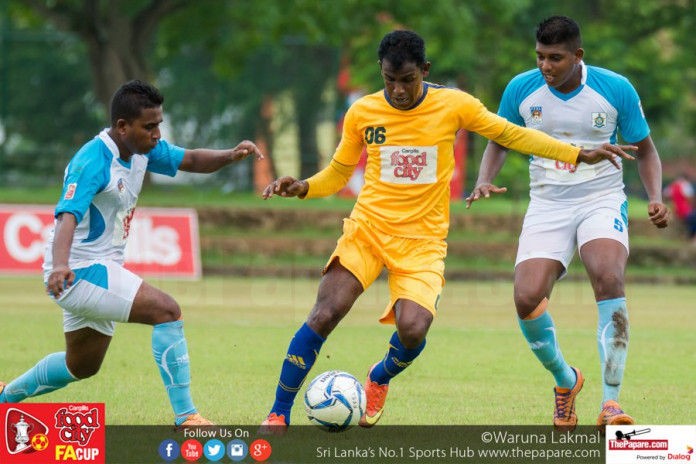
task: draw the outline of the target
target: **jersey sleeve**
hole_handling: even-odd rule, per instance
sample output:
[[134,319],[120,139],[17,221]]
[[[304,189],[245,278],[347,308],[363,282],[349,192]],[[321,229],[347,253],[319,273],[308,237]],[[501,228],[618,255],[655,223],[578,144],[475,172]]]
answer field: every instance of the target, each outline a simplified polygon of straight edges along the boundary
[[622,84],[619,88],[621,99],[620,97],[621,106],[618,112],[618,124],[622,137],[629,143],[634,143],[642,140],[650,134],[650,130],[643,112],[638,94],[635,89],[626,78],[620,80]]
[[518,81],[514,80],[509,83],[504,92],[498,110],[498,115],[519,126],[525,126],[525,122],[519,112],[519,108],[520,102],[518,97],[519,95],[519,86]]
[[171,177],[175,176],[182,161],[185,153],[185,149],[171,144],[164,140],[160,140],[158,144],[148,155],[148,160],[147,171],[163,174]]
[[358,126],[360,107],[357,103],[349,108],[344,119],[341,140],[333,157],[334,160],[344,166],[354,166],[358,164],[364,145],[362,135],[359,131]]
[[61,197],[54,211],[55,218],[62,213],[71,213],[76,217],[78,224],[82,220],[90,205],[94,196],[106,187],[110,179],[110,160],[102,153],[95,149],[87,149],[83,148],[73,158],[66,169]]

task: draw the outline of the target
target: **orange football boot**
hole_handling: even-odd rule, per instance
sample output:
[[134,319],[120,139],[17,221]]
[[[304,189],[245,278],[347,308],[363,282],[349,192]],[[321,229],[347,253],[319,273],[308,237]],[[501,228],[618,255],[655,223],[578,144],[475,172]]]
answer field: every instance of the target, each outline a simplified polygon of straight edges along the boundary
[[576,397],[582,388],[584,383],[584,378],[582,374],[577,368],[571,367],[576,372],[576,383],[572,389],[558,387],[554,387],[555,399],[555,405],[553,421],[556,428],[567,431],[571,431],[575,429],[578,421],[575,409],[575,403]]
[[370,374],[374,368],[379,363],[375,363],[369,370],[365,384],[366,404],[366,408],[365,412],[359,421],[359,425],[363,427],[372,427],[379,421],[383,413],[383,410],[389,386],[388,384],[384,385],[380,385],[370,380]]
[[282,435],[286,433],[288,428],[288,425],[285,418],[285,415],[278,415],[275,413],[271,413],[262,423],[259,429],[258,433],[268,435]]
[[604,434],[606,425],[634,425],[634,419],[623,411],[617,402],[613,400],[609,400],[603,403],[602,410],[597,421],[598,430]]
[[196,412],[187,416],[184,422],[179,425],[174,427],[175,431],[180,431],[187,428],[192,427],[211,426],[215,425]]

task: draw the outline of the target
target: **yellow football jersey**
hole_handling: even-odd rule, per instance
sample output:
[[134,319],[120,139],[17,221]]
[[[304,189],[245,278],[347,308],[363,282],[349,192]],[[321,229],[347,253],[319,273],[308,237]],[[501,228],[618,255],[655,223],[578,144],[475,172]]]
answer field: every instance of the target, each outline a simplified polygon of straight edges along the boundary
[[414,238],[446,238],[449,226],[449,209],[450,183],[454,167],[453,145],[456,132],[460,129],[477,132],[483,136],[522,152],[575,161],[579,149],[557,142],[541,133],[516,126],[486,109],[479,100],[461,90],[424,83],[423,95],[417,104],[409,110],[398,110],[391,105],[384,90],[361,98],[350,107],[345,117],[342,138],[333,159],[344,166],[355,166],[365,145],[367,149],[367,164],[365,174],[365,182],[351,216],[368,222],[381,231],[396,236]]

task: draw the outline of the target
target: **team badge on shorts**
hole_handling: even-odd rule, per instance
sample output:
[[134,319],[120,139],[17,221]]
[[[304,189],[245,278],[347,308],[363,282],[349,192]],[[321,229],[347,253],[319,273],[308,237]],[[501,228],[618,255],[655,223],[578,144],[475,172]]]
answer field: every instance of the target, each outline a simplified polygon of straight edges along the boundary
[[537,125],[539,125],[543,123],[542,114],[542,107],[540,106],[532,106],[534,107],[530,107],[531,119],[531,123]]
[[607,113],[603,112],[594,112],[593,111],[592,116],[593,127],[598,128],[602,128],[606,126],[607,118]]

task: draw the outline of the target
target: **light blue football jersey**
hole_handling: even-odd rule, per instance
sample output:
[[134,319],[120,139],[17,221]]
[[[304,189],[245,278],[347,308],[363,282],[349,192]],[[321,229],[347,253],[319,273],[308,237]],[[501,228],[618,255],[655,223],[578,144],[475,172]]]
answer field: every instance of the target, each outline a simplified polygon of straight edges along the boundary
[[[62,195],[55,209],[55,216],[65,212],[72,213],[78,221],[71,248],[69,264],[71,268],[80,268],[85,260],[106,259],[122,264],[131,222],[146,171],[175,176],[186,150],[161,140],[153,150],[146,154],[134,154],[128,163],[120,159],[117,145],[108,134],[108,128],[104,130],[81,148],[73,157],[65,171]],[[53,229],[48,240],[44,260],[44,270],[52,270],[52,247],[54,236]]]
[[[522,73],[511,80],[503,95],[498,114],[516,124],[540,130],[562,141],[591,150],[605,142],[616,143],[618,130],[627,143],[639,142],[649,135],[650,131],[641,107],[637,92],[626,78],[611,71],[582,63],[582,79],[579,88],[568,94],[564,94],[547,85],[540,71],[535,69]],[[618,170],[607,160],[594,165],[581,164],[577,166],[536,156],[530,156],[530,193],[532,198],[576,201],[604,195],[624,188],[622,171]]]

